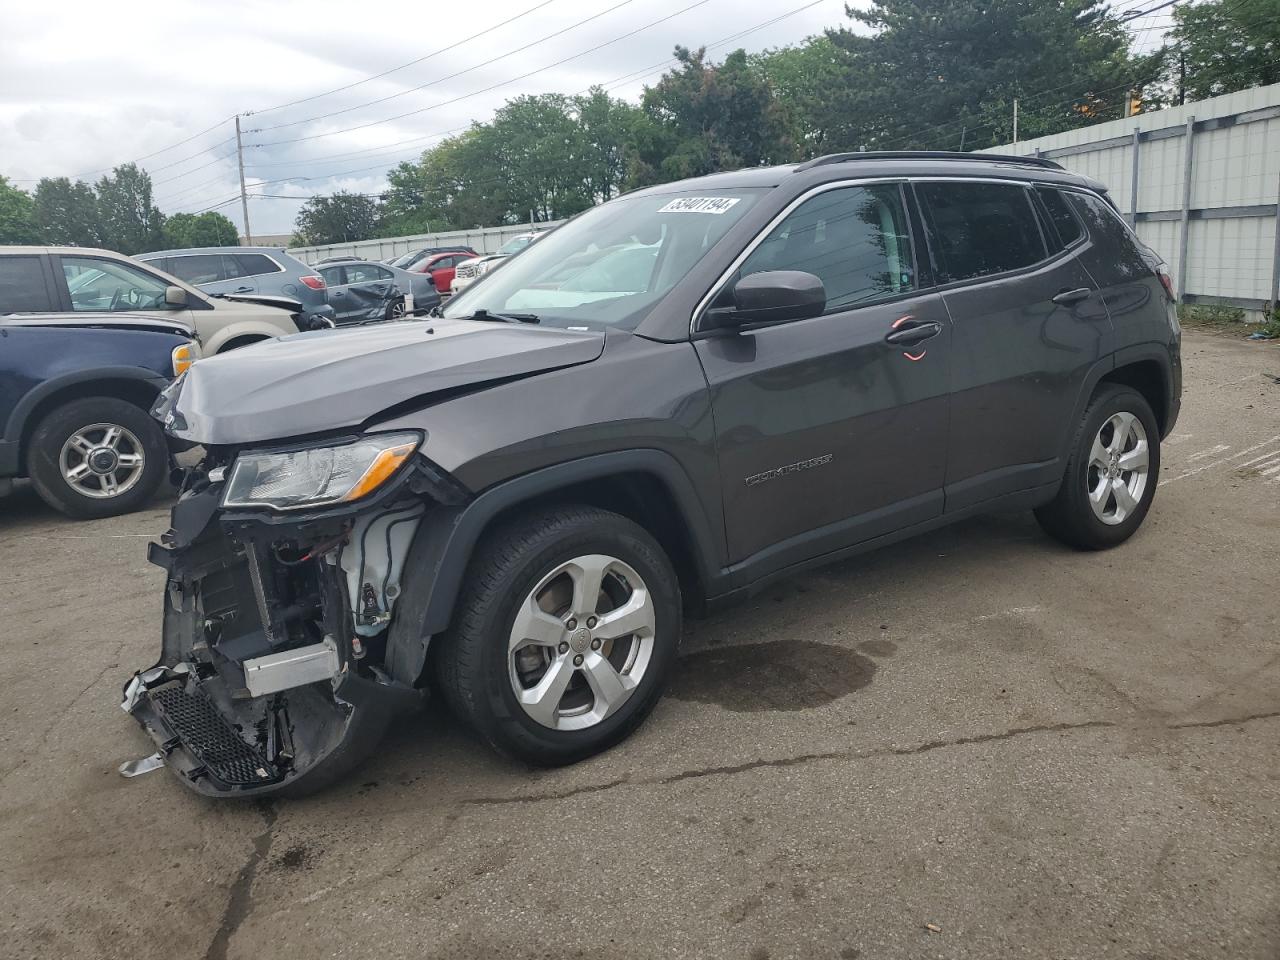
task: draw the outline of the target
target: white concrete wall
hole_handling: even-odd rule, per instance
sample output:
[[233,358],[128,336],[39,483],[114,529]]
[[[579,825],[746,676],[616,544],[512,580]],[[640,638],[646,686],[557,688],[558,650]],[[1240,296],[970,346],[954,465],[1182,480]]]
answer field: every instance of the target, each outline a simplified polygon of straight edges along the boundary
[[[1276,271],[1276,209],[1280,195],[1280,83],[1028,141],[996,147],[987,152],[1046,156],[1072,171],[1103,181],[1120,210],[1128,217],[1132,207],[1133,131],[1169,131],[1167,137],[1140,142],[1138,164],[1137,233],[1168,261],[1175,281],[1180,275],[1181,223],[1177,220],[1144,220],[1143,214],[1181,210],[1183,204],[1186,139],[1182,129],[1191,117],[1198,123],[1235,116],[1235,122],[1212,129],[1197,129],[1193,137],[1190,209],[1200,211],[1236,207],[1268,207],[1258,215],[1223,219],[1192,219],[1189,223],[1185,282],[1187,295],[1271,301]],[[1074,152],[1095,143],[1096,149]]]
[[[492,253],[514,236],[531,231],[528,223],[494,227],[407,236],[320,246],[290,248],[288,252],[311,265],[321,259],[342,256],[355,256],[370,260],[380,260],[425,247],[460,245],[470,246],[480,253]],[[534,224],[534,230],[549,230],[563,221]]]

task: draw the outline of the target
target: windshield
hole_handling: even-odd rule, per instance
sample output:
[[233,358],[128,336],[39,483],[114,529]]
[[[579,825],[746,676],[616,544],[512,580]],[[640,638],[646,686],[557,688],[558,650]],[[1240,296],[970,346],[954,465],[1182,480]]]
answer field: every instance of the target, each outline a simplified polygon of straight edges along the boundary
[[510,256],[522,250],[532,242],[533,237],[527,236],[518,236],[505,243],[497,252],[497,256]]
[[540,322],[560,326],[613,326],[632,329],[650,308],[675,285],[766,191],[759,189],[701,191],[697,195],[673,194],[626,197],[598,206],[543,237],[459,295],[442,310],[446,317],[470,317],[481,309],[495,315],[510,312],[536,315]]
[[391,265],[402,269],[406,269],[416,263],[428,255],[426,250],[407,253],[398,258],[391,261]]

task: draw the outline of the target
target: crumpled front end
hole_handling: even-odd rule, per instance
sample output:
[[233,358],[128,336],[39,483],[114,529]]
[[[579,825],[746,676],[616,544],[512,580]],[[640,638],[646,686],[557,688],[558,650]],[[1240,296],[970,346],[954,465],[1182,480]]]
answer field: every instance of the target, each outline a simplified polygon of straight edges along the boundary
[[235,461],[235,450],[215,448],[200,466],[190,471],[163,542],[150,545],[149,559],[167,570],[161,659],[151,668],[137,673],[125,685],[123,709],[135,717],[155,742],[159,758],[193,790],[211,796],[307,793],[337,778],[367,755],[396,715],[419,708],[423,694],[410,683],[393,680],[384,663],[405,560],[419,523],[430,509],[462,494],[420,458],[366,502],[309,511],[254,511],[223,507],[226,478]]

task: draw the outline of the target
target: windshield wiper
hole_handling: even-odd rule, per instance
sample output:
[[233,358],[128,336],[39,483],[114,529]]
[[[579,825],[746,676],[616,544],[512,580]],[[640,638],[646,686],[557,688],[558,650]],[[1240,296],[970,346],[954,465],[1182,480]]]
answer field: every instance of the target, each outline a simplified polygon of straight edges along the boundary
[[480,307],[468,319],[484,321],[513,322],[535,324],[540,323],[540,316],[530,313],[495,313]]

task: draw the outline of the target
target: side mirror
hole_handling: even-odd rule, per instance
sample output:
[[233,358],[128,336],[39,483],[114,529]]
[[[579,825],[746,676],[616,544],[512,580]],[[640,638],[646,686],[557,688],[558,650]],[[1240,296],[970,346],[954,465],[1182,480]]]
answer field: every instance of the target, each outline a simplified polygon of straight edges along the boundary
[[164,302],[167,306],[177,308],[186,307],[188,303],[188,294],[184,289],[175,285],[169,285],[166,289]]
[[820,316],[824,312],[827,300],[823,282],[815,275],[801,271],[766,271],[747,275],[739,279],[732,289],[732,306],[712,308],[704,314],[703,326],[708,329],[732,329],[755,326],[773,325]]

